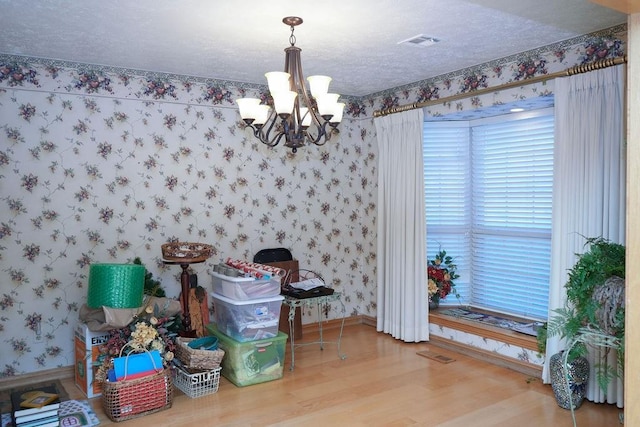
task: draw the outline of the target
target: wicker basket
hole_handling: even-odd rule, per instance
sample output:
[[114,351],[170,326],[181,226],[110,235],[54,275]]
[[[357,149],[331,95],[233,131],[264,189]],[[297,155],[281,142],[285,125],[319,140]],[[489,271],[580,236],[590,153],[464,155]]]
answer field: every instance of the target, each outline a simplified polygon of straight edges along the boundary
[[122,380],[114,382],[105,381],[102,385],[102,399],[104,412],[111,421],[120,422],[170,408],[173,402],[173,385],[171,369],[166,368],[161,371],[144,377],[130,380]]
[[136,308],[142,305],[144,289],[144,279],[146,271],[144,266],[136,264],[91,264],[89,274],[87,306],[91,308],[99,308],[103,306],[114,308]]
[[225,354],[224,350],[220,349],[214,350],[205,350],[193,349],[188,346],[188,343],[195,338],[192,338],[177,337],[176,340],[176,356],[188,370],[210,370],[218,368]]
[[174,385],[185,394],[191,398],[196,398],[217,392],[219,385],[221,367],[216,368],[218,369],[204,371],[196,373],[190,374],[178,368],[174,368]]
[[211,257],[213,253],[213,249],[212,245],[201,243],[179,242],[169,242],[161,245],[163,259],[169,261],[190,263],[201,262],[206,260]]

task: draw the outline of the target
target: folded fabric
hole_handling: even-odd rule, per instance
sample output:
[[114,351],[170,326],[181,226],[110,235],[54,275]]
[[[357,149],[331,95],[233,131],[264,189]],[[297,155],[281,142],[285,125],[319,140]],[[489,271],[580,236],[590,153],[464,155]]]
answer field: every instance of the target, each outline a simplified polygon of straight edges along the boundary
[[[90,308],[84,303],[79,310],[79,318],[82,322],[86,323],[90,331],[97,332],[105,332],[114,329],[119,329],[129,324],[133,319],[135,315],[139,313],[140,309],[139,308],[127,309],[118,309],[105,307],[95,308]],[[109,317],[108,321],[105,319]]]
[[113,308],[104,306],[97,308],[91,308],[84,304],[80,307],[79,317],[82,322],[86,323],[90,331],[99,332],[123,328],[133,321],[134,317],[137,315],[148,305],[152,307],[158,306],[163,316],[170,317],[174,316],[180,313],[182,309],[179,301],[169,298],[163,297],[145,296],[142,307],[125,309]]

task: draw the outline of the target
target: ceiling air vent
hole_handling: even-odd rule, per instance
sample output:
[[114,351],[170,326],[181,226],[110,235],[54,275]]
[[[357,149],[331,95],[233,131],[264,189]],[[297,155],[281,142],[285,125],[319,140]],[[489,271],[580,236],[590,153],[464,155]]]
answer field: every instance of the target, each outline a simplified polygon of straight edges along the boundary
[[405,44],[413,46],[425,47],[433,45],[439,42],[440,39],[422,34],[419,34],[408,39],[398,42],[398,44]]

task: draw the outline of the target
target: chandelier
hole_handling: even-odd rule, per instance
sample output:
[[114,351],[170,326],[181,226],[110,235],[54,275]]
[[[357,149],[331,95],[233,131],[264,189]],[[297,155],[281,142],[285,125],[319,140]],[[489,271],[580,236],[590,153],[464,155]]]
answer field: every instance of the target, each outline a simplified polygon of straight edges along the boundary
[[332,134],[338,132],[337,127],[342,118],[345,103],[338,103],[339,94],[327,93],[331,77],[318,75],[308,77],[310,94],[306,86],[301,63],[301,49],[295,46],[294,28],[303,22],[301,17],[284,17],[282,22],[291,27],[290,46],[285,49],[285,63],[284,72],[269,72],[265,74],[273,103],[273,109],[268,105],[262,104],[259,98],[242,98],[236,100],[242,119],[253,131],[255,137],[268,146],[275,147],[284,137],[284,145],[292,149],[293,153],[306,144],[324,145],[331,138]]

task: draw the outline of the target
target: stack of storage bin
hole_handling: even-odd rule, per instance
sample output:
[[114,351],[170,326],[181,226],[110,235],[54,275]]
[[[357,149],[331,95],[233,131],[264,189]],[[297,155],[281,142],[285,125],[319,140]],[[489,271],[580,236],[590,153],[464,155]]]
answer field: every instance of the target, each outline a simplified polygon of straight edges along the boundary
[[280,278],[268,279],[258,279],[251,277],[232,277],[212,271],[213,281],[213,291],[212,295],[216,323],[207,326],[208,333],[218,338],[219,347],[225,351],[225,356],[222,362],[222,375],[237,386],[246,386],[282,378],[283,372],[287,335],[279,331],[279,318],[283,298],[280,294]]

